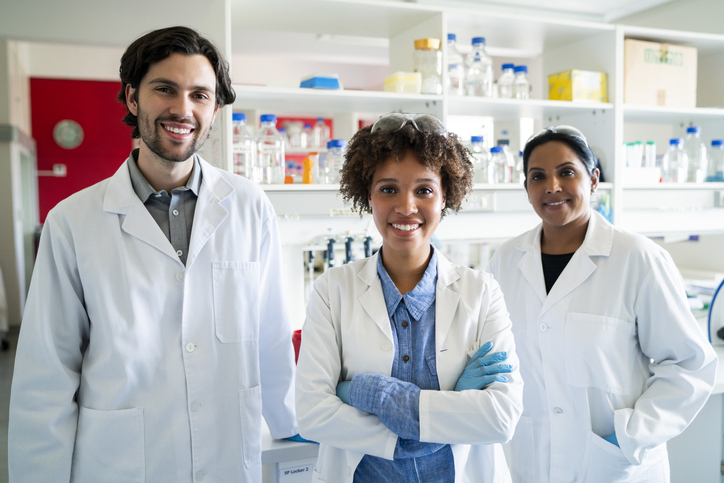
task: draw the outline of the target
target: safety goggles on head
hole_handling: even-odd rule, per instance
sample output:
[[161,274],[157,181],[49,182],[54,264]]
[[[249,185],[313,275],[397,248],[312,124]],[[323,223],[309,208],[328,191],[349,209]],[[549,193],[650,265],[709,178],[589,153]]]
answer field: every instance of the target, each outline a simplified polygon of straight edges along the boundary
[[576,128],[572,126],[566,125],[560,125],[558,126],[553,126],[545,128],[530,137],[526,142],[527,144],[539,137],[548,133],[556,133],[565,134],[582,139],[588,146],[587,140],[581,131]]
[[373,125],[371,129],[371,133],[380,132],[395,132],[399,130],[409,122],[417,131],[423,133],[432,133],[441,135],[447,137],[448,133],[443,123],[435,117],[429,114],[417,114],[395,113],[390,113],[379,118]]

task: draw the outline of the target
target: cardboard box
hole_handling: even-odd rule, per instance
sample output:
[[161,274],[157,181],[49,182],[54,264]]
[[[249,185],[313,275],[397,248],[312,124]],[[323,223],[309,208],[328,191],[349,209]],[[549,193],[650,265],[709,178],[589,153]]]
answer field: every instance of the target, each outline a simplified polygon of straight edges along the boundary
[[607,78],[605,73],[600,72],[577,70],[571,70],[548,76],[549,92],[549,100],[582,101],[607,102]]
[[697,67],[697,48],[631,39],[624,39],[624,103],[647,106],[661,106],[683,108],[696,108]]

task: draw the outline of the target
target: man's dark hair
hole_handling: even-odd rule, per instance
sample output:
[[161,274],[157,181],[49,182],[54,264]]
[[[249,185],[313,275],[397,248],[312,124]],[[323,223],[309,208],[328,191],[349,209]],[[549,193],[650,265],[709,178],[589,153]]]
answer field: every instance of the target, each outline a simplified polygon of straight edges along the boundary
[[133,128],[132,137],[139,138],[140,134],[137,125],[137,117],[130,112],[126,104],[126,86],[130,85],[135,91],[136,97],[141,81],[152,64],[162,61],[174,53],[180,53],[186,55],[200,54],[206,57],[214,68],[216,79],[216,104],[221,107],[233,103],[236,97],[232,86],[228,64],[219,51],[210,41],[201,36],[194,30],[186,27],[178,26],[151,31],[136,40],[130,45],[122,56],[119,72],[122,83],[122,88],[118,95],[118,100],[126,105],[127,113],[122,121]]

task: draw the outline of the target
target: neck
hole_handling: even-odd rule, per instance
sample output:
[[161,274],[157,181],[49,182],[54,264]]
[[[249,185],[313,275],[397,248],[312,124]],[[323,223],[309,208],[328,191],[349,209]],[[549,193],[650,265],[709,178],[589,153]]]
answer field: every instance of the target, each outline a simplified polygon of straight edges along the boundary
[[590,219],[590,214],[583,220],[570,223],[564,226],[552,226],[544,223],[541,235],[541,252],[551,255],[573,253],[583,244]]
[[432,247],[427,246],[428,250],[425,254],[422,250],[418,253],[405,252],[403,253],[395,253],[390,249],[383,246],[381,254],[383,266],[400,293],[404,294],[414,289],[422,278],[427,268],[432,255]]
[[137,164],[138,168],[154,190],[159,191],[164,190],[169,193],[173,189],[184,186],[188,181],[194,165],[194,158],[193,156],[186,160],[180,162],[168,161],[158,156],[147,148],[145,144],[141,142],[138,155]]

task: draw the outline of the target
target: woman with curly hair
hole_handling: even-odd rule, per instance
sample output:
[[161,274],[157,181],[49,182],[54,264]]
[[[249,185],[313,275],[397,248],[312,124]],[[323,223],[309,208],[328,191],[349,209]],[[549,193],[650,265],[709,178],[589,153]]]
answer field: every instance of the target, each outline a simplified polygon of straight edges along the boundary
[[437,118],[429,115],[388,114],[356,134],[350,142],[342,172],[341,194],[360,213],[371,213],[384,243],[375,256],[329,270],[317,279],[307,311],[298,365],[296,401],[300,432],[305,438],[321,442],[313,482],[498,482],[510,480],[500,444],[510,439],[522,410],[522,387],[509,318],[500,289],[492,276],[453,264],[430,245],[430,239],[448,209],[457,211],[472,185],[472,167],[468,152]]

